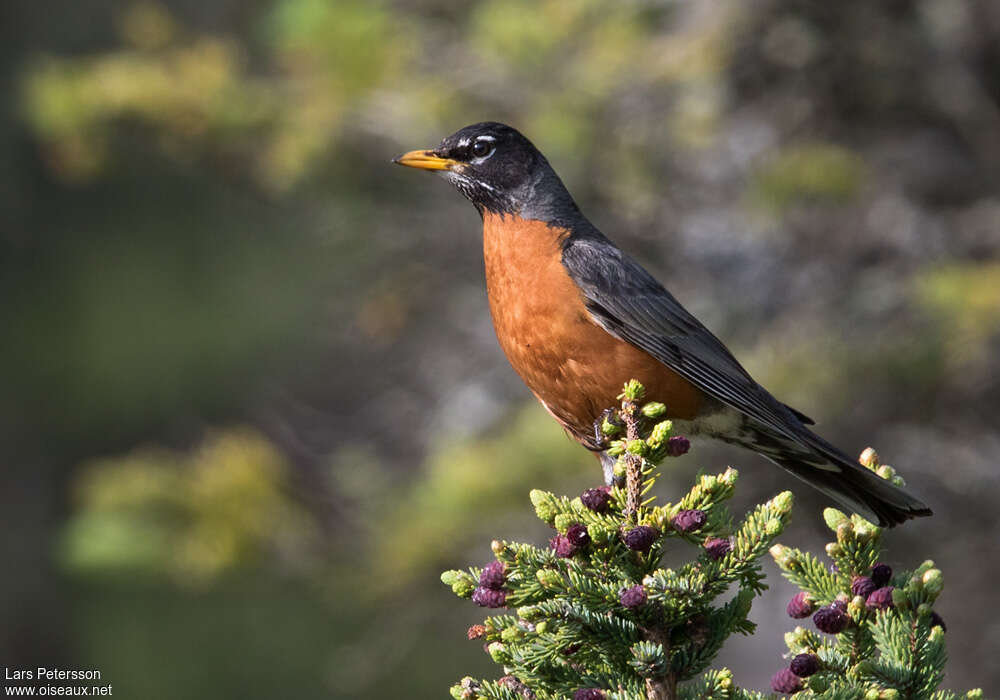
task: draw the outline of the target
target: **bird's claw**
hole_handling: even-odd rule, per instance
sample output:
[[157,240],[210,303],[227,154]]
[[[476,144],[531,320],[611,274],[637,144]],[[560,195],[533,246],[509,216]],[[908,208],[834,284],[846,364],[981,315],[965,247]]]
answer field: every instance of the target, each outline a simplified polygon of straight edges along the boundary
[[594,421],[593,425],[594,435],[597,446],[602,447],[606,442],[608,437],[604,434],[603,427],[604,423],[615,413],[615,409],[611,408],[605,408],[598,418]]

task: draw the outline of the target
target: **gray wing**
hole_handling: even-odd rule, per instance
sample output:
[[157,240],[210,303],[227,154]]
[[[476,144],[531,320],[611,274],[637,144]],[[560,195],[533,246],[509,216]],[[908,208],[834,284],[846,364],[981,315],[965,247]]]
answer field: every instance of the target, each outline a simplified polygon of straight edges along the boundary
[[721,342],[692,315],[649,273],[605,238],[597,236],[568,240],[563,250],[562,262],[583,294],[586,306],[595,321],[611,334],[644,350],[709,395],[789,438],[800,439],[810,432],[802,426],[813,421],[781,403],[756,382]]
[[912,517],[932,514],[924,503],[874,474],[802,425],[810,420],[777,400],[753,379],[718,339],[690,314],[652,276],[595,230],[586,236],[568,239],[563,247],[563,263],[583,294],[585,303],[594,320],[608,332],[650,354],[710,396],[744,414],[748,419],[740,444],[750,447],[852,510],[866,515],[883,525],[894,525]]

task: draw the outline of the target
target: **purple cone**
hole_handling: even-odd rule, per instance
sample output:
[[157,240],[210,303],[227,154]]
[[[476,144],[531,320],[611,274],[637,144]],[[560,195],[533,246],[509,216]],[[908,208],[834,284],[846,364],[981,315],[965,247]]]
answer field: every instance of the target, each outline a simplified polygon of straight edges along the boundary
[[877,563],[872,569],[870,577],[874,583],[876,588],[880,588],[886,586],[892,578],[892,571],[891,567],[883,563]]
[[640,584],[624,589],[620,594],[619,601],[623,607],[631,609],[637,608],[643,606],[647,600],[647,593],[644,587]]
[[683,510],[679,512],[672,518],[671,523],[675,529],[680,532],[687,533],[695,532],[705,525],[707,518],[706,514],[703,510],[695,509],[690,510]]
[[558,535],[550,539],[550,547],[558,557],[565,558],[571,557],[577,552],[576,548],[565,535]]
[[580,689],[574,692],[573,700],[603,700],[606,696],[603,690],[596,688],[586,688],[584,689]]
[[479,580],[480,587],[496,590],[502,589],[506,580],[505,567],[502,562],[494,560],[482,570]]
[[502,677],[497,681],[499,685],[505,686],[524,698],[532,700],[536,697],[535,693],[515,676],[508,675]]
[[802,678],[810,676],[819,671],[820,667],[820,660],[817,655],[808,653],[803,653],[795,656],[792,660],[789,668],[792,673]]
[[894,587],[890,586],[886,586],[873,591],[867,598],[866,603],[866,607],[871,610],[885,610],[893,607],[892,592]]
[[507,592],[503,590],[495,590],[481,587],[477,587],[472,594],[472,601],[481,607],[494,608],[499,608],[505,605]]
[[586,526],[579,523],[575,523],[567,528],[566,537],[574,547],[583,547],[590,543],[591,539],[587,530]]
[[828,634],[838,634],[846,628],[849,622],[849,618],[845,611],[835,604],[819,608],[813,616],[813,621],[817,628],[821,631]]
[[815,605],[805,592],[800,592],[791,598],[787,606],[787,612],[790,617],[797,619],[802,619],[807,617],[812,614],[815,609]]
[[642,525],[634,528],[624,533],[623,540],[626,546],[632,550],[644,552],[648,552],[660,533],[654,527]]
[[680,436],[677,436],[669,438],[666,452],[668,456],[677,457],[687,453],[690,448],[690,442],[686,437]]
[[870,577],[857,576],[852,580],[851,589],[853,595],[867,599],[868,596],[878,588]]
[[715,560],[719,560],[732,550],[732,545],[728,539],[710,538],[704,544],[704,548],[709,557]]
[[584,506],[593,511],[599,513],[604,513],[608,511],[610,507],[610,486],[601,487],[588,489],[582,493],[581,500]]
[[800,678],[794,674],[791,669],[782,669],[775,673],[771,680],[771,685],[773,690],[778,693],[787,694],[795,693],[802,690],[803,686]]

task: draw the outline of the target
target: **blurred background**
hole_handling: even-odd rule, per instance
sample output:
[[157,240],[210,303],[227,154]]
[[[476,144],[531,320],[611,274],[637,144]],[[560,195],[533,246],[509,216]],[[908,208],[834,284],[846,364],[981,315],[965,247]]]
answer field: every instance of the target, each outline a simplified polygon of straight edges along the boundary
[[[1000,5],[992,0],[720,0],[716,2],[511,0],[458,3],[440,0],[7,1],[0,6],[0,82],[7,109],[0,116],[0,518],[0,657],[6,667],[97,668],[124,698],[439,698],[461,676],[497,673],[465,629],[482,615],[438,582],[439,570],[488,561],[490,538],[548,538],[526,499],[531,486],[573,494],[600,481],[596,465],[532,401],[495,342],[484,294],[478,215],[443,181],[388,164],[401,151],[428,146],[467,123],[493,118],[518,126],[544,151],[592,221],[658,275],[778,397],[819,420],[819,432],[854,454],[873,444],[937,513],[887,534],[888,563],[900,569],[933,557],[946,574],[940,611],[949,626],[948,688],[1000,688],[1000,556],[1000,431]],[[789,487],[797,494],[796,518],[784,542],[819,549],[827,540],[820,496],[749,453],[696,444],[659,485],[663,496],[679,493],[698,471],[742,470],[737,512]],[[772,588],[755,606],[758,636],[732,640],[722,655],[742,685],[764,689],[781,662],[789,589],[767,563]]]

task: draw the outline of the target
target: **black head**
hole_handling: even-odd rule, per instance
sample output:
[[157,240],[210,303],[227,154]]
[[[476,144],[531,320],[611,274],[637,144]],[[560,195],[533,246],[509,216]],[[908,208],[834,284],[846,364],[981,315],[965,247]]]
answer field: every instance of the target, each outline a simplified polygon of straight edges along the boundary
[[496,122],[483,122],[468,126],[447,137],[435,149],[412,151],[393,159],[398,164],[437,172],[454,185],[482,212],[517,214],[525,218],[549,221],[567,217],[578,210],[562,183],[545,158],[526,137],[512,127]]

